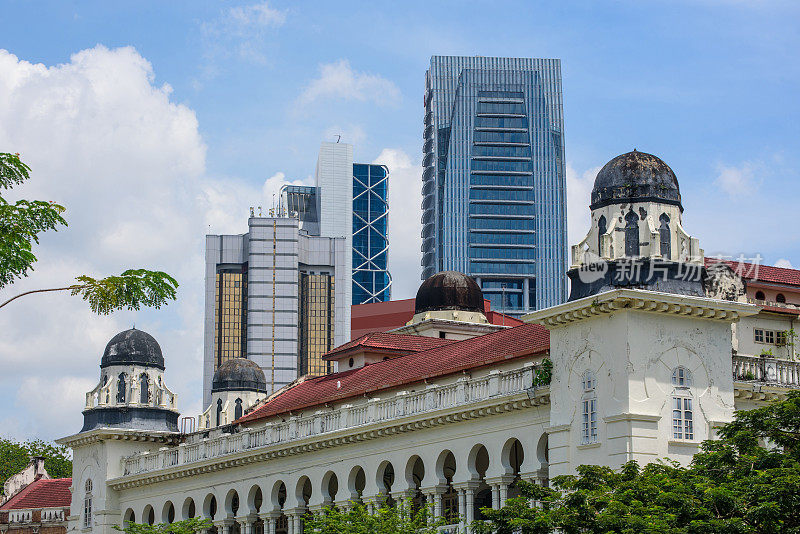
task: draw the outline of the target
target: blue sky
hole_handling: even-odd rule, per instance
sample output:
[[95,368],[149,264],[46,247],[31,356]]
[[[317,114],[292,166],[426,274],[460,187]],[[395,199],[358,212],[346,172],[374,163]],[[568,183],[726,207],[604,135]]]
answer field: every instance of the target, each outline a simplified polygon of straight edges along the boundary
[[[768,263],[800,265],[796,217],[800,174],[800,6],[789,1],[441,2],[38,2],[6,0],[1,28],[0,80],[6,78],[5,102],[0,101],[0,150],[21,152],[32,164],[38,185],[24,190],[65,200],[75,218],[69,230],[43,240],[39,278],[20,284],[16,289],[57,282],[69,273],[110,271],[133,263],[170,269],[182,279],[182,299],[170,308],[95,319],[65,297],[46,297],[20,306],[13,317],[1,317],[0,356],[6,378],[0,378],[0,420],[14,435],[53,437],[75,426],[77,408],[44,416],[26,405],[25,396],[51,377],[74,399],[96,378],[96,363],[106,339],[131,322],[146,326],[180,362],[172,376],[186,412],[199,409],[202,284],[202,233],[244,231],[247,205],[266,204],[280,180],[309,180],[319,143],[340,134],[355,145],[356,160],[367,162],[382,158],[392,171],[393,272],[397,298],[412,296],[419,280],[418,216],[424,74],[432,54],[556,57],[562,59],[570,241],[579,240],[588,220],[588,194],[597,168],[616,155],[634,148],[661,156],[678,174],[684,201],[684,227],[700,240],[707,253],[762,255]],[[50,315],[46,326],[30,324],[45,307]],[[36,373],[20,361],[40,366]]]

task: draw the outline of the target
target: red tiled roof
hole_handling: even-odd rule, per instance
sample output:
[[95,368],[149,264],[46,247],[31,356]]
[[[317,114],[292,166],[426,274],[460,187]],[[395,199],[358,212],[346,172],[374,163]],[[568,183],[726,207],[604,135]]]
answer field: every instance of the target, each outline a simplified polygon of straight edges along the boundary
[[439,347],[371,364],[360,368],[306,380],[290,388],[253,412],[241,418],[237,422],[248,423],[276,415],[317,406],[376,391],[413,383],[527,355],[545,353],[549,348],[549,331],[540,325],[524,324],[523,325],[452,343]]
[[373,332],[364,335],[358,338],[333,349],[323,356],[326,359],[330,359],[335,356],[355,348],[368,348],[382,350],[389,350],[409,353],[422,351],[453,343],[455,340],[437,338],[415,335],[403,334],[384,332]]
[[724,260],[711,257],[706,257],[705,262],[706,266],[721,262],[726,264],[731,267],[733,271],[746,280],[800,286],[800,270],[791,269],[736,261]]
[[48,479],[41,478],[36,480],[24,488],[7,502],[0,506],[0,510],[34,509],[47,508],[68,508],[71,503],[71,494],[70,487],[72,482],[72,478]]

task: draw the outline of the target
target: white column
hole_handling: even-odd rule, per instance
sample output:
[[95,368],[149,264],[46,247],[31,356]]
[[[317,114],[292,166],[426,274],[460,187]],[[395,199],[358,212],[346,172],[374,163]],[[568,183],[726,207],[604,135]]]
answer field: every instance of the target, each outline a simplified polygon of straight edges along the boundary
[[466,489],[458,489],[458,499],[459,521],[459,529],[466,531],[467,524],[466,517],[467,513],[466,508]]
[[267,512],[259,514],[259,516],[264,524],[264,534],[275,534],[275,526],[276,520],[279,514],[278,512]]
[[477,486],[470,485],[465,488],[466,500],[466,522],[469,526],[474,520],[475,491]]

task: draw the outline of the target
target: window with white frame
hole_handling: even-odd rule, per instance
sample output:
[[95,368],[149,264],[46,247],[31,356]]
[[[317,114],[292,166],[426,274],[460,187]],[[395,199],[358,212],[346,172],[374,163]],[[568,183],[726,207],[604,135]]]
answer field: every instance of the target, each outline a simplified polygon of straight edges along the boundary
[[581,399],[582,413],[581,440],[583,444],[593,443],[597,442],[597,409],[596,380],[592,371],[588,370],[583,374],[582,381],[583,394]]
[[92,483],[91,479],[87,479],[85,483],[84,513],[84,528],[91,528],[92,524]]
[[672,377],[672,384],[674,388],[672,399],[672,421],[673,439],[680,440],[694,440],[693,415],[693,400],[691,392],[693,381],[692,375],[690,371],[684,367],[680,366],[673,370]]

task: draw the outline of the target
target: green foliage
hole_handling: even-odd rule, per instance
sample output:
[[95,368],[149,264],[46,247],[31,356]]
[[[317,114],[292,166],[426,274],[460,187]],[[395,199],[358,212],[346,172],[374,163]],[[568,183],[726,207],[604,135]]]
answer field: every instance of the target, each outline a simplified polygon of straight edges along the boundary
[[331,507],[326,507],[322,512],[308,516],[305,520],[305,533],[334,534],[436,534],[439,527],[446,524],[443,518],[432,520],[429,511],[425,506],[414,512],[410,513],[406,507],[400,506],[382,506],[376,510],[374,514],[369,514],[365,507],[359,503],[353,503],[353,506],[344,511]]
[[[579,466],[576,476],[561,476],[553,479],[551,489],[520,481],[521,497],[509,499],[501,510],[481,509],[486,519],[472,524],[473,532],[506,534],[573,533],[649,533],[682,534],[707,533],[800,533],[800,392],[791,392],[787,400],[754,410],[737,413],[736,420],[720,429],[721,440],[705,441],[688,468],[671,463],[653,463],[642,468],[634,462],[624,465],[619,472],[601,466]],[[763,447],[764,442],[776,444],[777,448]]]
[[[37,258],[32,251],[33,244],[39,242],[39,234],[49,230],[56,230],[59,225],[67,226],[66,220],[60,215],[66,210],[63,206],[51,202],[19,200],[11,204],[0,195],[0,289],[17,279],[27,276]],[[0,153],[0,190],[8,189],[29,179],[30,168],[21,161],[18,154]]]
[[88,302],[93,312],[100,314],[107,314],[112,311],[120,309],[138,310],[142,305],[159,308],[169,300],[175,300],[178,285],[177,281],[169,275],[160,271],[149,271],[142,269],[124,271],[120,276],[111,276],[101,279],[95,279],[84,275],[77,278],[80,284],[71,288],[72,295],[79,295]]
[[113,525],[116,530],[130,534],[193,534],[212,527],[213,523],[208,519],[190,518],[192,519],[182,520],[167,524],[158,524],[150,525],[131,522],[127,522],[123,528]]
[[[33,251],[33,245],[39,243],[39,234],[51,230],[57,231],[58,227],[68,225],[62,214],[66,211],[63,206],[50,202],[35,200],[19,200],[12,204],[0,196],[0,289],[30,274],[37,259]],[[158,308],[175,299],[178,285],[176,280],[164,272],[133,269],[124,271],[121,275],[97,279],[85,275],[77,277],[77,283],[66,287],[30,291],[23,294],[50,291],[70,290],[72,295],[81,296],[95,313],[104,314],[121,309],[138,310],[142,305]],[[30,179],[30,168],[21,161],[18,154],[0,153],[0,189],[9,189]],[[22,294],[18,296],[0,304],[1,308]]]
[[23,470],[34,456],[41,456],[45,458],[45,468],[52,478],[64,478],[72,476],[72,464],[70,452],[67,447],[38,440],[31,440],[23,442],[0,438],[0,486],[4,483],[7,478]]
[[9,189],[15,185],[19,185],[29,178],[30,168],[19,159],[19,154],[0,153],[0,189]]
[[536,387],[548,386],[552,381],[553,363],[549,358],[545,358],[539,365],[535,367],[534,371],[533,386]]

